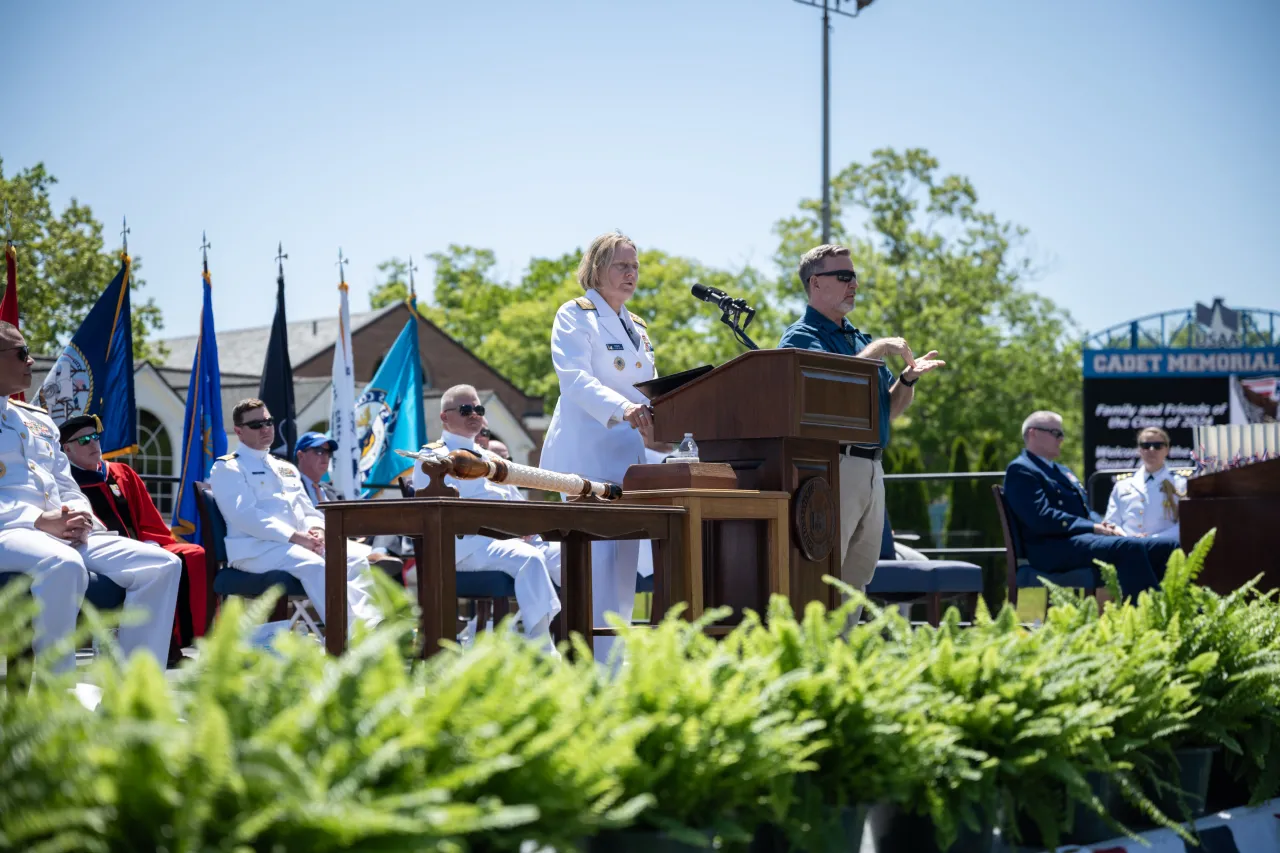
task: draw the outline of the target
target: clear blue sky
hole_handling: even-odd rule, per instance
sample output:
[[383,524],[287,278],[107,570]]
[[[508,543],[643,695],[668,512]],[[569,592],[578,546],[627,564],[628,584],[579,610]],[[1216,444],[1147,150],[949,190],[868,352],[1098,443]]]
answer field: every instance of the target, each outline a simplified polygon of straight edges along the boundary
[[[208,229],[218,323],[226,329],[271,322],[276,240],[285,242],[291,318],[302,319],[334,312],[337,247],[351,256],[352,310],[364,310],[378,261],[464,243],[495,249],[502,275],[516,278],[532,256],[560,254],[615,226],[642,243],[723,266],[771,265],[773,222],[818,192],[821,13],[787,0],[647,0],[643,2],[159,3],[106,4],[82,1],[7,5],[0,78],[5,80],[0,151],[7,174],[42,160],[59,179],[55,202],[76,196],[113,230],[127,213],[148,287],[163,310],[167,336],[193,333],[198,325],[199,234]],[[1221,295],[1236,306],[1280,308],[1280,212],[1280,4],[1272,0],[1057,0],[879,0],[855,21],[838,19],[833,34],[833,171],[881,146],[928,147],[947,170],[970,175],[986,208],[1026,226],[1045,272],[1032,286],[1067,307],[1086,330]]]

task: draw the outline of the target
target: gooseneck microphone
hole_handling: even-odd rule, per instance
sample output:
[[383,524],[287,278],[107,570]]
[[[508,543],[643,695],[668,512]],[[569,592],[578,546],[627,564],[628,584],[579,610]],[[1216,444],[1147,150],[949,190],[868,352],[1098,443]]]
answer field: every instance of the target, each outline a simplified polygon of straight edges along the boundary
[[722,311],[721,322],[730,328],[737,340],[750,350],[758,349],[757,345],[745,334],[745,329],[749,326],[755,315],[755,310],[748,305],[744,299],[735,298],[721,290],[699,283],[694,283],[691,288],[691,293],[695,298],[718,307]]

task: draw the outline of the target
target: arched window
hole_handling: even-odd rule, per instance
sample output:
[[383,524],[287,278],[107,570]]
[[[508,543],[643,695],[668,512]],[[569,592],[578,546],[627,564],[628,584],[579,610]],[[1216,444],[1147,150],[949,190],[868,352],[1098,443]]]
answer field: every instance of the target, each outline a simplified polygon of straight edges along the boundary
[[164,519],[168,519],[172,516],[174,498],[177,484],[170,479],[175,475],[173,445],[166,429],[155,415],[145,409],[138,409],[137,435],[139,450],[129,460],[131,465],[143,478],[149,492]]

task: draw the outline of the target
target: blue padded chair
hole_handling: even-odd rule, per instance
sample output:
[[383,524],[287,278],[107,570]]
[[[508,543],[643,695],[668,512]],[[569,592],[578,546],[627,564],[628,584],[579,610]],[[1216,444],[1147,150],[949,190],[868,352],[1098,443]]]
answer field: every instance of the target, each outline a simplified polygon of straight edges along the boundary
[[927,619],[934,627],[940,622],[942,597],[948,596],[980,594],[982,590],[982,569],[974,564],[960,561],[942,560],[897,560],[890,521],[886,511],[880,558],[877,562],[875,573],[866,590],[867,595],[904,604],[923,600],[926,604]]
[[654,574],[646,576],[641,575],[637,577],[636,593],[654,593]]
[[[209,594],[220,602],[231,596],[246,598],[258,598],[275,586],[283,587],[285,597],[293,606],[291,625],[300,620],[319,635],[319,629],[306,611],[307,597],[305,589],[297,578],[285,571],[271,571],[260,573],[245,572],[228,566],[225,544],[227,524],[207,483],[195,483],[196,497],[203,530],[207,532],[206,549],[212,568]],[[211,607],[207,629],[211,628],[213,616]]]
[[[125,598],[125,590],[109,579],[89,571],[88,576],[89,580],[84,599],[101,611],[115,610],[123,606]],[[17,681],[16,660],[5,659],[6,685],[11,689],[18,689],[24,686]],[[22,573],[0,573],[0,589],[15,579],[26,576]],[[23,656],[32,654],[30,649]]]
[[1035,570],[1026,558],[1016,521],[1010,513],[1001,484],[994,484],[991,489],[996,503],[1005,544],[1007,565],[1008,601],[1016,606],[1019,589],[1044,587],[1044,578],[1058,586],[1084,590],[1092,596],[1100,584],[1100,575],[1096,567],[1088,566],[1053,572]]

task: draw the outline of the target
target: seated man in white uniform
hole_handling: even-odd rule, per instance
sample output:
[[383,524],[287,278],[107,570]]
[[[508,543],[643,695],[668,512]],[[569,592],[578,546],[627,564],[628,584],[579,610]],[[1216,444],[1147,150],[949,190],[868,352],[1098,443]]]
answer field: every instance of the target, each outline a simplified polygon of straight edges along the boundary
[[1179,542],[1178,502],[1186,493],[1186,479],[1169,468],[1166,463],[1170,447],[1170,437],[1162,428],[1148,427],[1141,430],[1138,435],[1139,454],[1144,466],[1131,475],[1117,483],[1110,496],[1105,521],[1114,524],[1129,536],[1146,537]]
[[[91,571],[108,578],[126,590],[125,607],[146,613],[143,623],[123,626],[119,632],[120,647],[127,655],[139,650],[149,651],[163,666],[167,658],[181,576],[181,559],[157,545],[120,537],[96,522],[89,502],[72,478],[69,461],[60,445],[58,427],[45,410],[8,399],[8,395],[26,390],[30,386],[32,361],[24,338],[14,325],[0,321],[0,573],[25,573],[32,576],[32,592],[42,608],[36,619],[35,650],[42,651],[72,632]],[[62,672],[75,665],[70,653],[54,664]]]
[[[241,445],[236,452],[219,458],[212,468],[210,481],[215,500],[227,522],[226,553],[231,566],[246,572],[261,573],[276,570],[288,572],[299,580],[323,622],[325,616],[324,517],[307,496],[297,467],[268,453],[275,436],[275,422],[262,400],[251,398],[238,402],[233,410],[233,426]],[[361,543],[349,542],[347,565],[348,624],[353,626],[355,618],[374,625],[381,619],[369,595],[373,580],[368,576],[370,549]]]
[[[550,648],[549,624],[562,607],[555,589],[560,579],[560,552],[558,543],[546,543],[539,538],[498,540],[481,536],[464,536],[455,544],[456,571],[501,571],[513,577],[516,597],[527,637],[540,639]],[[490,453],[477,445],[475,440],[484,424],[484,410],[474,387],[460,384],[445,391],[441,399],[442,440],[426,446],[431,449],[468,450],[484,455]],[[457,489],[461,498],[507,501],[525,499],[514,487],[493,483],[485,479],[462,480],[446,477],[446,483]],[[415,466],[413,485],[415,489],[427,486],[427,476],[419,466]]]

